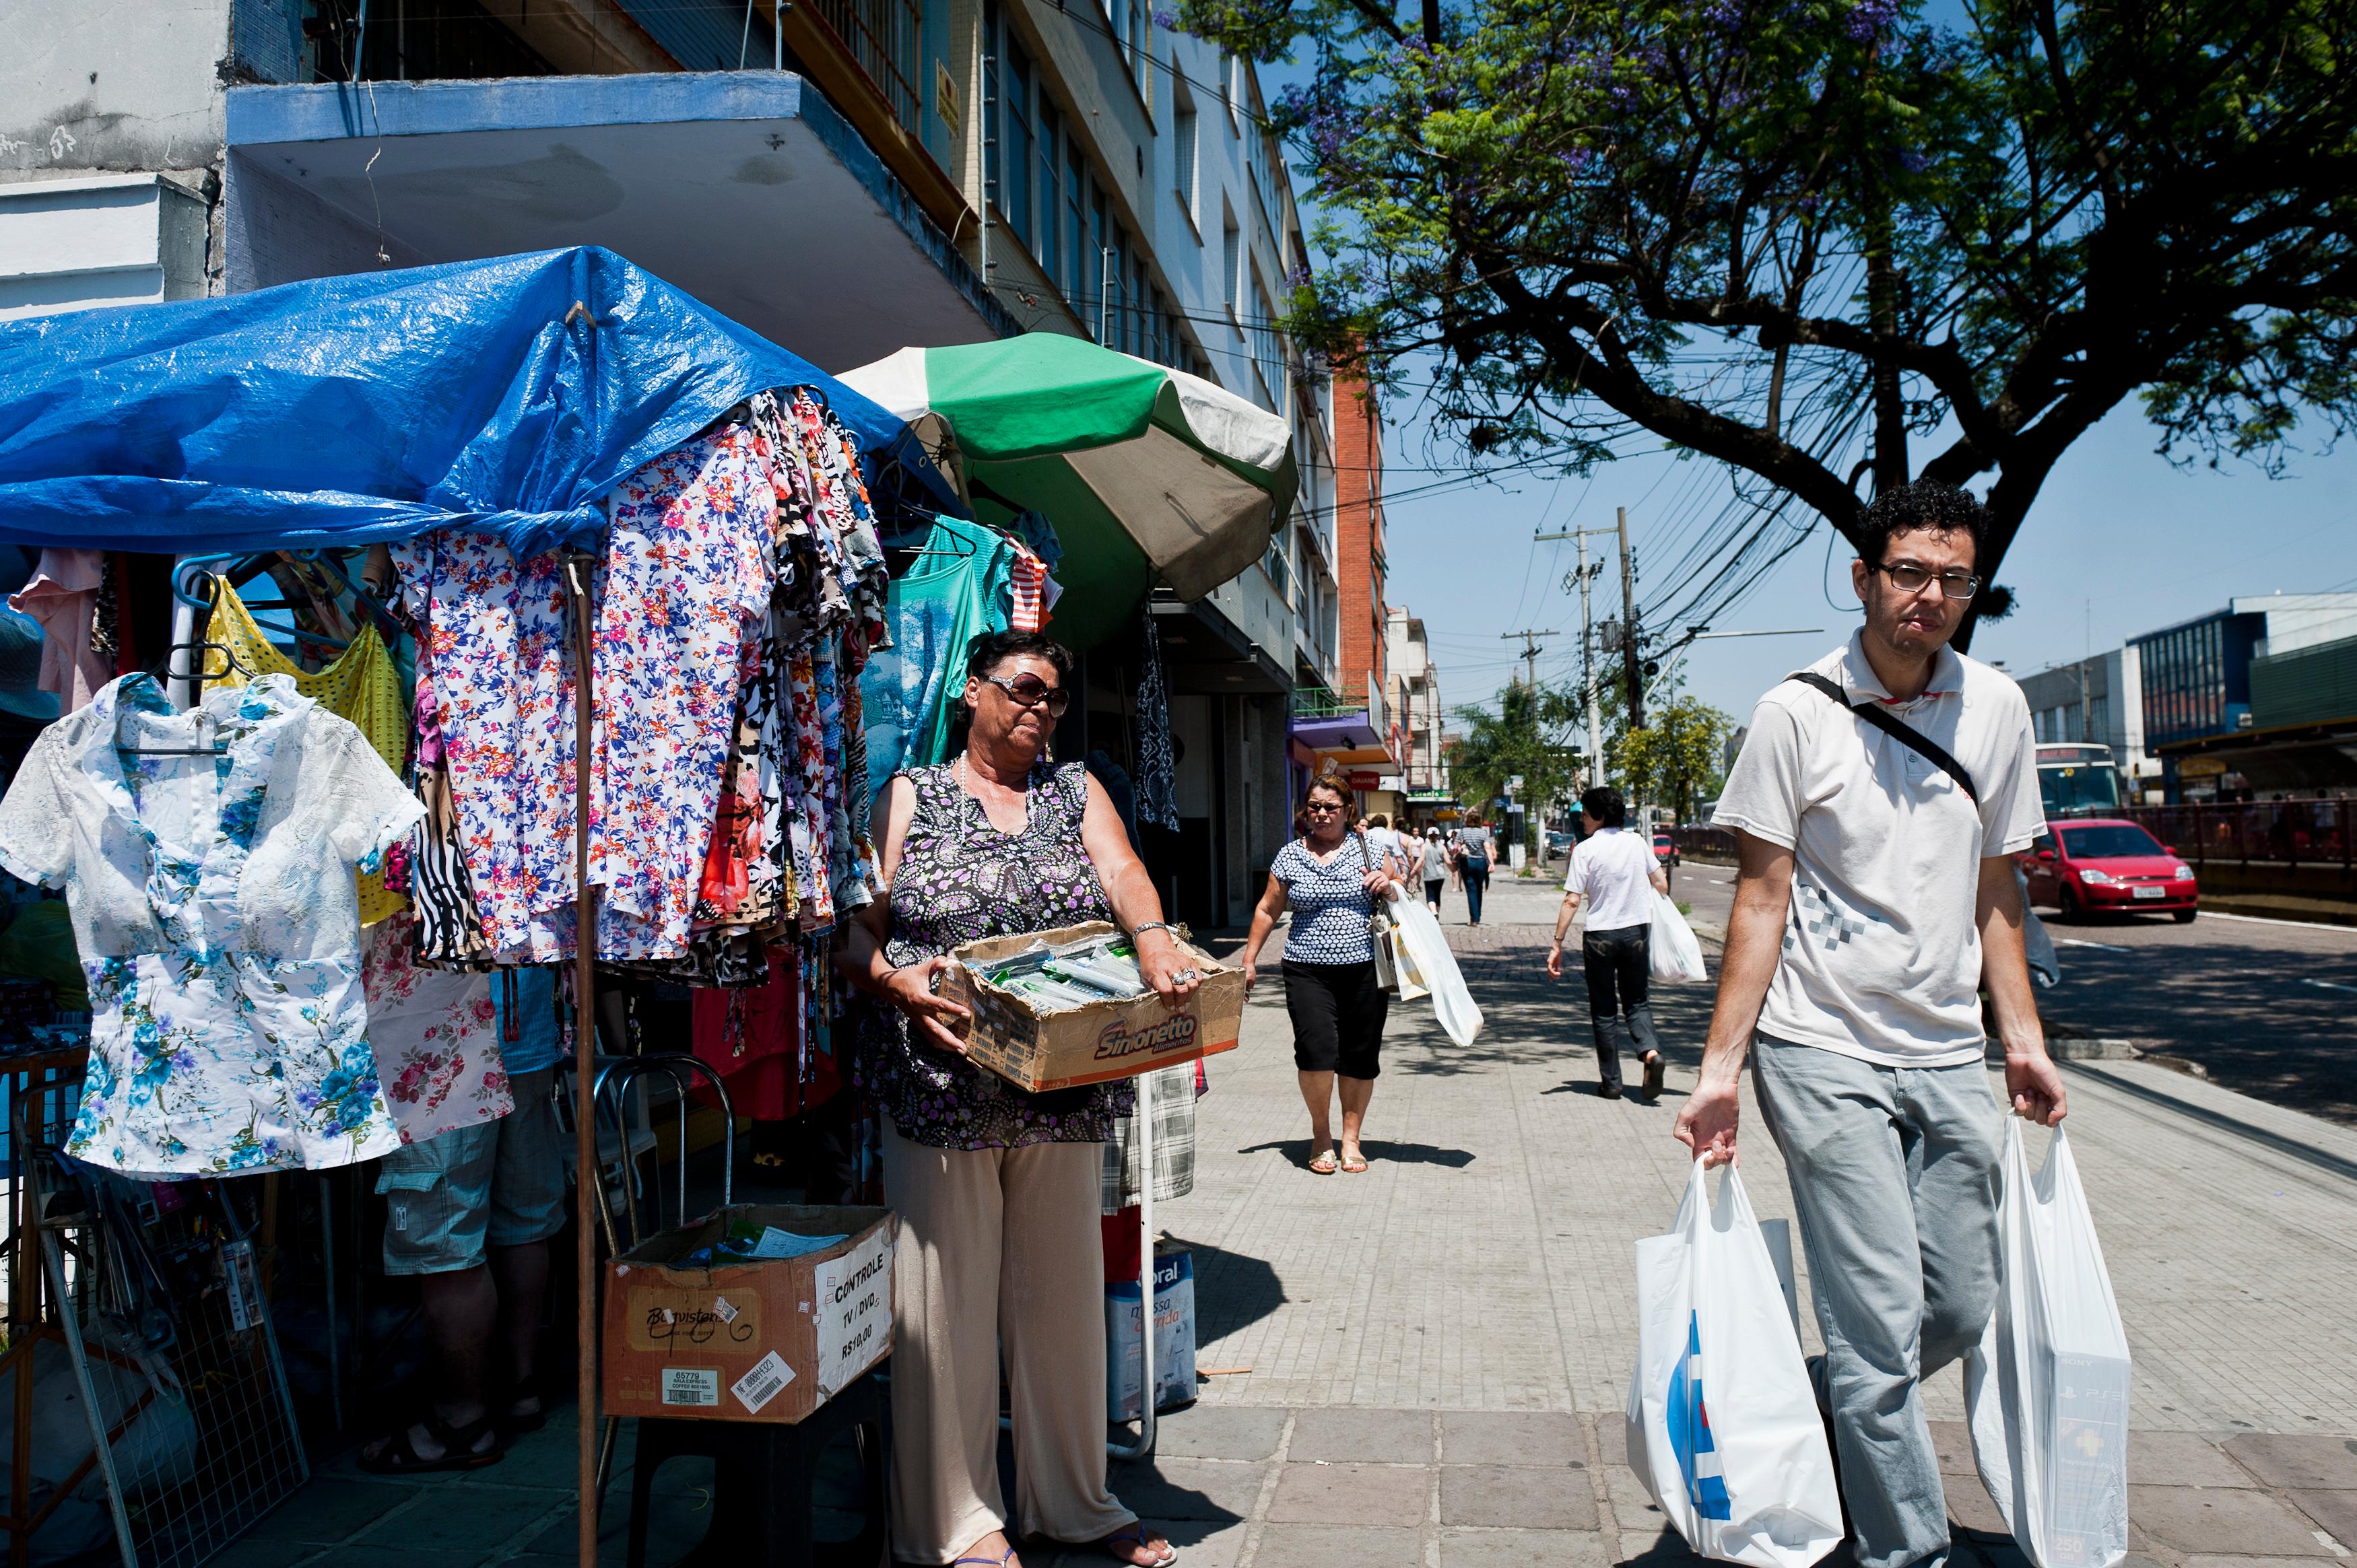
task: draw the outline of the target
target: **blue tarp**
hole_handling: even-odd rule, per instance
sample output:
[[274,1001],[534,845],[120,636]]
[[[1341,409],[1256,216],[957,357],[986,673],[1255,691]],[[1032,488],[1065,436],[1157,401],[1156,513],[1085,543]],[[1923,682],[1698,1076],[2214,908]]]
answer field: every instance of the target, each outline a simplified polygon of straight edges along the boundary
[[607,250],[582,247],[490,260],[320,279],[219,299],[98,309],[0,323],[0,542],[173,553],[357,545],[456,524],[499,532],[521,554],[567,542],[602,548],[601,495],[643,463],[687,439],[750,394],[782,387],[812,387],[853,432],[872,461],[898,456],[944,507],[956,501],[900,420],[808,364]]

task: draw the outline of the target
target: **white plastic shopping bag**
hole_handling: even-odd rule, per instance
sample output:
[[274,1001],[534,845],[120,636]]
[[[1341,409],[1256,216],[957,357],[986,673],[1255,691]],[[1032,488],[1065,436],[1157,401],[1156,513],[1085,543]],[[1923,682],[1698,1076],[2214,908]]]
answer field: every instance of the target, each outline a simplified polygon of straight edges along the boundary
[[1769,1568],[1804,1568],[1832,1550],[1845,1536],[1833,1465],[1794,1323],[1774,1260],[1733,1167],[1725,1170],[1715,1202],[1708,1196],[1704,1165],[1697,1159],[1672,1232],[1636,1243],[1640,1348],[1626,1410],[1629,1464],[1691,1548],[1705,1557]]
[[1649,956],[1652,979],[1663,983],[1703,982],[1706,976],[1700,943],[1673,900],[1656,891],[1649,942]]
[[1965,1364],[1966,1402],[1976,1464],[1987,1489],[2020,1548],[2039,1568],[2113,1568],[2127,1552],[2126,1456],[2131,1366],[2128,1345],[2066,1135],[2058,1128],[2043,1168],[2032,1176],[2018,1119],[2007,1118],[1999,1222],[2001,1254],[1999,1299],[1990,1324]]
[[1438,1020],[1454,1043],[1461,1047],[1469,1045],[1482,1027],[1483,1016],[1467,987],[1437,921],[1426,905],[1404,897],[1388,905],[1395,924],[1396,953],[1407,961],[1403,966],[1403,980],[1411,968],[1418,982],[1430,991]]

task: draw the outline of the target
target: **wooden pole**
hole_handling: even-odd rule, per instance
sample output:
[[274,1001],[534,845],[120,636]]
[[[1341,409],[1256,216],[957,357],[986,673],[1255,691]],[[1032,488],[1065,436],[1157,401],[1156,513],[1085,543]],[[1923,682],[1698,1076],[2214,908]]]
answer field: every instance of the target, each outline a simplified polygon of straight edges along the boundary
[[576,931],[575,1042],[576,1074],[576,1261],[578,1568],[597,1568],[598,1534],[597,1475],[599,1326],[597,1309],[598,1173],[595,1111],[597,900],[590,878],[589,834],[592,808],[594,660],[589,557],[569,553],[565,564],[572,602],[576,686]]

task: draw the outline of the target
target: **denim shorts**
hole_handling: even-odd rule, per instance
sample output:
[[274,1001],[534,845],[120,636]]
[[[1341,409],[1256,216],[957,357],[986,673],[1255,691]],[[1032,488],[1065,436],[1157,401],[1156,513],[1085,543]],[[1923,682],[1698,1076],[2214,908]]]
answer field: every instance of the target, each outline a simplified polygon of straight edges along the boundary
[[402,1147],[382,1160],[376,1191],[389,1200],[382,1259],[389,1276],[461,1272],[485,1262],[485,1246],[512,1246],[547,1240],[564,1228],[567,1153],[551,1095],[554,1068],[512,1076],[513,1110],[505,1117],[455,1129],[427,1141]]

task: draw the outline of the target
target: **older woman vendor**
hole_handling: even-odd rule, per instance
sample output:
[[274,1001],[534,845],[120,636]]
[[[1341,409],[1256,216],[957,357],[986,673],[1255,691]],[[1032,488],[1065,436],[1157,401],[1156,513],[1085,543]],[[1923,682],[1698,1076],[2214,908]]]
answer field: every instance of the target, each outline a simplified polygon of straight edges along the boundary
[[[935,993],[948,950],[974,939],[1097,921],[1114,921],[1135,936],[1143,978],[1172,1003],[1192,992],[1199,977],[1162,920],[1158,897],[1108,796],[1078,763],[1052,766],[1045,755],[1057,720],[1071,701],[1071,655],[1039,634],[989,633],[971,646],[962,702],[971,716],[964,749],[949,763],[896,774],[874,806],[874,835],[888,896],[855,916],[836,960],[852,983],[883,1001],[861,1033],[860,1070],[889,1120],[883,1155],[887,1201],[899,1212],[891,1528],[896,1558],[919,1564],[1014,1564],[1010,1534],[1101,1545],[1114,1561],[1147,1568],[1173,1563],[1177,1553],[1108,1492],[1106,1359],[1100,1222],[1101,1143],[1134,1097],[1127,1082],[1030,1094],[965,1059],[965,1011]],[[1006,1518],[996,1468],[1001,1348],[1011,1391],[1017,1520]]]

